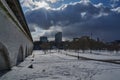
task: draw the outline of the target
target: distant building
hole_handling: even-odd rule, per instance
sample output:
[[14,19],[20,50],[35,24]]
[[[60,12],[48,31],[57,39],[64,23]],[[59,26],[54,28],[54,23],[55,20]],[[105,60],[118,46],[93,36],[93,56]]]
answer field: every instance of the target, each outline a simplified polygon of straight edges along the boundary
[[34,45],[33,50],[40,50],[41,49],[40,45],[40,41],[34,41]]
[[91,38],[88,36],[83,36],[79,39],[89,40]]
[[79,38],[73,38],[73,41],[79,41],[81,39]]
[[43,42],[48,42],[48,38],[45,36],[41,36],[40,38],[40,42],[45,43]]
[[61,43],[62,41],[62,32],[59,32],[55,34],[55,42],[57,43]]
[[79,38],[73,38],[73,41],[85,40],[89,40],[91,38],[88,36],[83,36]]
[[120,40],[116,40],[109,43],[112,45],[119,45],[120,47]]

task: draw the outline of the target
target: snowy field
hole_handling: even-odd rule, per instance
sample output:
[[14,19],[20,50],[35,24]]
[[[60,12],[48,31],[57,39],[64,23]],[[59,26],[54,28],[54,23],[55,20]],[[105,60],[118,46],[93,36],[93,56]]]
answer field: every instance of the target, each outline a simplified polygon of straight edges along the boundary
[[[67,54],[74,55],[78,55],[78,52],[70,51],[60,51],[60,52],[53,50],[55,51],[48,52],[45,55],[43,51],[33,51],[34,56],[29,56],[29,57],[25,59],[25,61],[18,66],[12,68],[12,70],[7,73],[0,78],[0,80],[120,80],[120,64],[111,63],[107,62],[104,62],[92,60],[79,59],[78,61],[77,57],[74,57],[66,55]],[[79,56],[84,57],[90,58],[99,59],[115,60],[119,62],[120,57],[120,53],[104,51],[94,51],[93,53],[85,52],[86,53],[79,52]],[[33,64],[33,68],[29,68],[29,67],[32,63]]]
[[116,52],[117,51],[106,51],[108,50],[104,51],[106,50],[102,51],[103,50],[99,51],[92,51],[92,52],[91,54],[89,50],[84,51],[84,54],[83,51],[79,50],[81,51],[74,51],[72,50],[68,51],[70,50],[64,51],[65,50],[61,51],[61,53],[71,55],[83,57],[91,59],[105,60],[111,60],[120,61],[120,51]]

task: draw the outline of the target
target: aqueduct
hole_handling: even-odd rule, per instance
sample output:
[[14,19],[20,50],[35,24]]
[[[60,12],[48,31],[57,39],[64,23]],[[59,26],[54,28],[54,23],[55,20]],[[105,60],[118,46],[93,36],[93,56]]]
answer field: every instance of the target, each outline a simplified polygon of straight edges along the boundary
[[32,54],[33,45],[33,41],[28,27],[24,16],[20,5],[19,0],[0,0],[0,71],[3,70],[9,69],[17,64],[18,64],[24,60],[28,55]]

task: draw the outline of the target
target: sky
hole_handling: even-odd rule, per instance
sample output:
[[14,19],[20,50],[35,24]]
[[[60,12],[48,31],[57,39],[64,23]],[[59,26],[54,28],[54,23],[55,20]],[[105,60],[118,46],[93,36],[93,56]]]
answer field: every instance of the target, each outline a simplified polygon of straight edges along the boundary
[[86,36],[90,36],[91,32],[93,34],[93,38],[95,39],[99,38],[100,40],[108,42],[108,41],[119,40],[120,40],[120,0],[20,0],[21,5],[27,22],[32,35],[34,41],[35,41],[39,40],[40,36],[47,36],[49,40],[54,40],[54,37],[57,32],[62,32],[63,36],[63,40],[69,40],[76,37]]

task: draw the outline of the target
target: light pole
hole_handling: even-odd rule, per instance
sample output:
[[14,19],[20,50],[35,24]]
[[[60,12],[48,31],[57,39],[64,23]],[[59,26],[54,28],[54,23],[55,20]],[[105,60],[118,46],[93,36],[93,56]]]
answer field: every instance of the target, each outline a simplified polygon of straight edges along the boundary
[[92,53],[92,38],[93,34],[91,32],[90,37],[90,53]]

